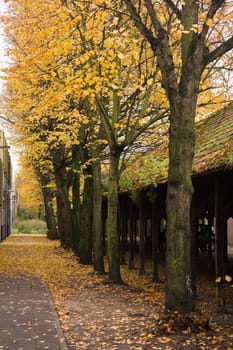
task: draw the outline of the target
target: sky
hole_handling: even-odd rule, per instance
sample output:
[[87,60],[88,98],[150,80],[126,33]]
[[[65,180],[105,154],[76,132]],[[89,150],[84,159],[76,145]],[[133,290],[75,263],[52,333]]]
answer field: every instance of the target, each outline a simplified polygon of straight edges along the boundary
[[[9,61],[6,55],[5,49],[6,47],[6,41],[4,37],[4,24],[1,18],[4,14],[7,8],[5,3],[4,0],[0,0],[0,69],[6,67]],[[0,70],[0,93],[2,92],[4,81],[3,83],[2,74],[3,74]],[[1,114],[1,109],[0,111],[0,116]]]
[[[6,64],[7,59],[4,55],[4,50],[5,42],[4,44],[3,25],[1,19],[0,22],[0,66],[5,66]],[[3,11],[7,8],[6,7],[4,3],[3,0],[0,0],[0,16],[5,12]],[[0,79],[0,89],[2,89],[2,82],[3,84],[1,77]]]
[[[6,44],[4,40],[4,29],[3,24],[0,18],[0,68],[6,66],[8,60],[6,55],[5,57],[5,52],[4,48]],[[13,169],[13,171],[14,175],[17,171],[18,165],[18,161],[17,150],[13,147],[10,145],[10,152]],[[6,11],[6,6],[3,0],[0,0],[0,17],[4,14],[5,9]],[[0,119],[0,128],[4,130],[8,145],[9,144],[10,144],[9,139],[9,134],[7,130],[3,127],[2,126],[1,117]],[[0,95],[3,91],[3,83],[2,74],[0,71]],[[0,108],[0,115],[2,114]]]

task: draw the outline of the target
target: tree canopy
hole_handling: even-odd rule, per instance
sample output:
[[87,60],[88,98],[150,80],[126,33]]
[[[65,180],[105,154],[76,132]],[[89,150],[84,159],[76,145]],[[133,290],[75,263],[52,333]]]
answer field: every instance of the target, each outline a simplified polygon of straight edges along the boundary
[[[141,152],[146,147],[157,147],[167,136],[169,141],[168,185],[167,196],[168,235],[167,264],[168,285],[166,307],[183,311],[190,310],[193,304],[191,265],[190,215],[192,192],[191,174],[195,143],[195,117],[211,110],[228,101],[232,93],[231,86],[232,56],[230,52],[233,46],[232,24],[233,18],[231,2],[227,0],[185,1],[160,0],[155,2],[151,0],[138,1],[128,0],[117,1],[111,0],[79,1],[68,0],[38,1],[13,0],[9,3],[9,12],[4,18],[9,46],[10,66],[5,69],[5,93],[3,97],[3,113],[12,123],[13,130],[19,135],[18,140],[30,154],[31,163],[44,184],[50,182],[56,183],[58,223],[62,244],[73,249],[74,227],[84,228],[84,209],[94,200],[92,187],[97,188],[97,176],[92,176],[97,161],[108,165],[108,237],[109,276],[113,281],[120,280],[117,204],[120,173],[126,165],[125,161]],[[144,166],[137,174],[139,182],[151,161],[154,167],[157,160],[144,158]],[[81,173],[85,178],[81,197],[80,177]],[[91,244],[85,254],[91,258]],[[80,232],[79,244],[92,239],[83,240]],[[79,210],[81,219],[76,215]],[[153,182],[153,173],[149,180]],[[87,219],[91,224],[91,216]]]

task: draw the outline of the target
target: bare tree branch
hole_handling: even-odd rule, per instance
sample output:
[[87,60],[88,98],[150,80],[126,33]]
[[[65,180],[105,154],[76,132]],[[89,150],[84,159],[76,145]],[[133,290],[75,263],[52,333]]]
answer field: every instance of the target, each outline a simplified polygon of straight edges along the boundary
[[9,123],[13,125],[15,124],[15,122],[1,115],[0,114],[0,118]]
[[[209,19],[212,19],[220,7],[224,4],[225,0],[212,0],[212,2],[210,6],[209,10],[207,14],[206,21]],[[203,24],[203,28],[200,34],[200,37],[203,43],[209,30],[209,27],[206,22]]]
[[225,2],[225,0],[212,0],[212,2],[209,9],[207,16],[207,19],[213,18],[216,13]]
[[233,35],[232,37],[228,39],[228,40],[224,42],[214,50],[213,51],[206,54],[206,56],[204,56],[204,63],[207,64],[208,64],[213,61],[222,56],[226,53],[232,49],[233,49]]
[[180,22],[182,20],[182,16],[181,13],[178,8],[173,2],[172,0],[165,0],[165,2],[170,9],[176,14],[178,20],[179,18]]
[[143,22],[142,19],[136,9],[131,0],[124,0],[125,3],[133,21],[134,21],[135,25],[140,32],[150,44],[154,53],[155,51],[156,53],[158,41],[154,36],[151,30],[149,30]]

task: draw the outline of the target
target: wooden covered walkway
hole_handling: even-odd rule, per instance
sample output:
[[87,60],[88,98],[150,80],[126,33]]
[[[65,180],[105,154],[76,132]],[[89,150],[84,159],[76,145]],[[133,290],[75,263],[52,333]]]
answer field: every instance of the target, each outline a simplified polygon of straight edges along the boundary
[[[193,258],[205,252],[208,256],[209,261],[215,261],[216,276],[223,276],[226,272],[229,243],[233,242],[232,234],[233,234],[232,222],[233,214],[233,103],[224,109],[212,115],[197,125],[196,134],[196,146],[193,167],[193,178],[194,193],[191,214],[192,240],[192,252]],[[129,250],[129,266],[133,267],[134,252],[138,250],[140,257],[140,269],[143,273],[145,255],[152,252],[152,257],[156,266],[157,255],[164,251],[166,242],[166,215],[165,204],[167,171],[161,173],[161,167],[158,167],[158,172],[155,176],[157,186],[140,186],[137,190],[137,202],[133,201],[131,192],[121,191],[119,197],[119,205],[120,231],[122,256],[125,250]],[[167,158],[167,146],[162,161]],[[157,148],[152,153],[156,159]],[[138,162],[137,169],[141,166],[140,162],[143,158]],[[102,219],[106,219],[106,209]]]

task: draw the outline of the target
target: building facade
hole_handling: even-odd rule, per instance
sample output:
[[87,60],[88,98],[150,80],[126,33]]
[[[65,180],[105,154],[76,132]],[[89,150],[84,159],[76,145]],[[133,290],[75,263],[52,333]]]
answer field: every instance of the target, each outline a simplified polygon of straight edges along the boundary
[[0,241],[4,240],[10,234],[12,219],[12,199],[14,195],[12,188],[12,169],[11,160],[9,152],[9,147],[7,144],[5,136],[4,131],[0,130]]

